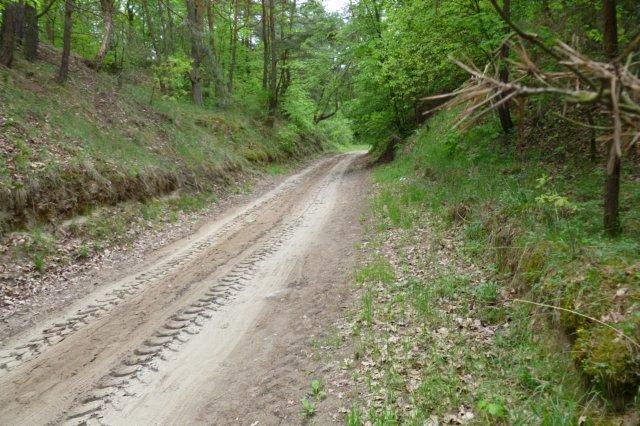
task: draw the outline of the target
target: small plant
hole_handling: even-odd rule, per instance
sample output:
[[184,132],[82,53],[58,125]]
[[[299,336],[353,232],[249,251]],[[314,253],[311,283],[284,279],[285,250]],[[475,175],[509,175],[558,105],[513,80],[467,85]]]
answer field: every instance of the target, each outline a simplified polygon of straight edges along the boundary
[[556,193],[547,193],[536,197],[536,202],[540,205],[544,206],[547,205],[552,207],[559,211],[564,211],[573,213],[579,209],[579,207],[567,198]]
[[168,216],[168,220],[170,223],[174,223],[178,221],[179,219],[179,213],[176,211],[170,211]]
[[319,400],[323,400],[326,396],[326,392],[323,390],[323,386],[320,380],[315,379],[311,381],[311,393],[313,397]]
[[302,409],[301,413],[303,417],[308,418],[312,417],[315,414],[316,410],[316,406],[310,401],[306,398],[302,398],[300,402],[301,404]]
[[508,413],[506,407],[500,402],[482,400],[477,403],[477,408],[484,413],[491,419],[502,419],[506,418]]
[[76,257],[79,259],[85,259],[89,257],[89,247],[85,244],[83,244],[76,248]]
[[158,218],[162,212],[162,208],[160,203],[152,203],[147,204],[143,205],[142,210],[142,217],[146,220],[152,220]]
[[283,174],[285,173],[287,169],[281,165],[279,164],[268,164],[265,168],[267,173],[271,175],[278,175]]
[[386,259],[382,258],[377,258],[368,265],[357,272],[356,277],[356,282],[359,284],[363,284],[368,281],[380,281],[386,284],[392,283],[395,279],[395,273],[392,267]]
[[363,294],[362,299],[363,306],[362,313],[362,319],[367,325],[371,325],[373,321],[373,298],[370,290]]
[[359,426],[363,425],[362,414],[359,408],[354,406],[351,409],[347,414],[345,422],[347,426]]
[[493,282],[487,282],[479,285],[474,288],[474,293],[477,298],[481,301],[485,303],[490,304],[496,303],[499,297],[499,288],[497,284]]
[[45,269],[45,263],[44,254],[40,252],[38,252],[34,254],[33,258],[34,264],[34,268],[37,272],[42,273]]

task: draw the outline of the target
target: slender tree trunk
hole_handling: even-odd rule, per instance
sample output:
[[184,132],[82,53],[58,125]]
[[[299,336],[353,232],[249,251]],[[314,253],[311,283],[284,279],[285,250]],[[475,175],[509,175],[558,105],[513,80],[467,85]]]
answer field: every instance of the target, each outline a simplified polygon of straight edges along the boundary
[[606,55],[612,60],[617,55],[618,49],[618,39],[617,16],[616,10],[617,4],[617,0],[603,0],[603,10],[604,30],[603,34],[604,38],[604,50]]
[[36,8],[29,4],[25,6],[25,38],[23,50],[26,59],[32,62],[37,60],[38,54],[39,36],[38,17]]
[[48,40],[50,44],[55,44],[55,18],[51,16],[47,15],[45,19],[45,32]]
[[205,9],[201,4],[203,0],[186,0],[187,8],[187,25],[191,46],[192,66],[190,74],[192,96],[193,102],[197,105],[203,105],[201,66],[202,58],[202,13]]
[[[281,61],[280,70],[280,80],[278,84],[278,99],[283,99],[291,83],[291,75],[290,68],[288,63],[290,52],[289,48],[285,48],[282,53],[280,60]],[[284,33],[286,28],[290,37],[293,33],[293,27],[296,10],[296,0],[292,0],[288,10],[289,14],[289,19],[287,24],[285,27],[284,18],[281,27],[281,40],[284,40],[288,36]],[[284,0],[285,5],[287,0]]]
[[[509,102],[505,102],[497,108],[497,111],[503,131],[506,135],[513,129],[514,125],[511,116]],[[500,55],[501,62],[500,75],[500,80],[505,83],[508,83],[509,79],[509,69],[507,64],[507,60],[509,55],[509,47],[506,42],[501,46]],[[508,18],[510,15],[510,0],[503,0],[503,10]]]
[[95,69],[100,69],[102,65],[111,43],[113,28],[114,6],[114,0],[100,0],[103,19],[104,27],[102,40],[94,62]]
[[215,13],[214,8],[215,4],[215,0],[206,0],[205,6],[207,18],[207,22],[209,33],[209,49],[204,49],[207,56],[208,65],[212,72],[215,89],[216,100],[220,106],[226,106],[229,101],[229,94],[223,80],[219,59],[215,36]]
[[215,4],[215,0],[206,0],[207,24],[208,24],[210,47],[212,52],[214,56],[217,56],[215,34],[215,13],[214,8]]
[[[142,16],[153,51],[153,59],[156,64],[160,64],[162,61],[164,50],[161,50],[157,35],[153,23],[148,3],[148,0],[141,0]],[[163,75],[156,75],[160,92],[167,93],[165,80]]]
[[268,0],[261,0],[261,12],[262,10],[261,22],[263,49],[263,67],[262,86],[265,91],[267,88],[269,64],[269,56],[270,46],[268,34],[268,20],[266,2]]
[[72,24],[72,15],[74,7],[74,0],[65,0],[64,30],[63,35],[63,47],[61,63],[56,80],[61,84],[65,82],[68,77],[71,46]]
[[231,33],[230,43],[231,51],[231,57],[229,69],[228,84],[228,92],[233,94],[233,82],[236,65],[237,50],[238,32],[239,5],[238,0],[234,0],[234,13],[232,26]]
[[16,43],[22,45],[24,38],[25,13],[25,0],[21,0],[16,4],[18,4],[18,8],[16,12],[16,22],[15,26],[16,36]]
[[154,51],[154,55],[156,59],[160,57],[160,51],[159,46],[153,25],[149,8],[148,4],[148,0],[141,0],[141,5],[143,18],[152,47]]
[[269,42],[270,47],[268,89],[268,108],[270,116],[276,116],[278,104],[277,89],[277,63],[278,59],[277,54],[276,37],[275,0],[269,0],[268,2]]
[[5,8],[3,16],[2,29],[2,37],[1,39],[2,43],[0,47],[0,64],[1,64],[7,67],[11,67],[13,61],[16,42],[16,32],[17,16],[19,5],[16,3],[10,3]]
[[[175,42],[175,36],[173,16],[169,7],[165,7],[166,11],[166,19],[163,26],[162,38],[164,42],[164,51],[168,56],[169,52],[174,52]],[[162,2],[158,2],[159,8],[161,3]]]
[[36,28],[38,25],[38,21],[41,17],[45,17],[45,34],[50,43],[54,45],[55,37],[55,15],[53,16],[49,13],[52,7],[58,0],[49,0],[40,13],[36,13]]
[[[252,15],[252,0],[246,0],[245,5],[245,10],[243,20],[244,18],[244,25],[245,29],[250,27],[250,22]],[[251,35],[249,35],[244,37],[242,41],[244,46],[248,49],[252,48],[251,47]]]
[[[621,160],[616,151],[612,141],[608,147],[609,159],[605,181],[604,196],[604,228],[607,234],[614,236],[620,233],[619,210],[620,177],[621,173]],[[603,0],[604,40],[604,46],[605,54],[612,60],[617,56],[618,48],[618,36],[616,8],[617,4],[617,0]]]

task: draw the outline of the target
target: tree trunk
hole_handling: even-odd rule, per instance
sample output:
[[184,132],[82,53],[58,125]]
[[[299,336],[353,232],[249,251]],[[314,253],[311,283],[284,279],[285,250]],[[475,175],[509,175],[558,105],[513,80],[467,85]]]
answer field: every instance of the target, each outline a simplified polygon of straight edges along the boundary
[[612,146],[610,146],[610,155],[616,157],[613,161],[611,167],[608,167],[605,182],[604,220],[604,228],[607,234],[611,236],[614,236],[619,234],[621,230],[619,219],[619,200],[620,186],[621,164],[620,158],[616,154]]
[[163,20],[162,33],[163,47],[165,54],[169,55],[169,52],[174,52],[175,41],[174,24],[172,14],[170,7],[165,7],[166,19],[163,16],[161,7],[162,3],[158,1],[157,3],[161,18]]
[[[144,24],[146,28],[153,51],[153,59],[156,64],[160,64],[162,61],[164,51],[160,47],[155,29],[153,25],[151,14],[149,9],[148,0],[141,0],[142,15]],[[156,74],[156,78],[158,79],[158,85],[161,93],[167,93],[166,84],[164,76],[160,74]]]
[[95,69],[100,69],[103,63],[111,43],[113,28],[114,6],[113,0],[100,0],[104,25],[104,29],[101,43],[94,61],[94,65]]
[[49,14],[52,7],[58,0],[49,0],[48,2],[42,11],[36,15],[36,26],[38,25],[38,21],[41,17],[45,17],[45,34],[50,44],[54,44],[55,40],[55,14]]
[[216,100],[220,106],[227,106],[229,99],[229,94],[223,80],[215,38],[215,12],[214,10],[215,0],[206,0],[206,4],[205,4],[209,34],[209,49],[204,49],[207,56],[208,64],[212,72],[215,89]]
[[25,13],[25,0],[21,0],[17,3],[18,7],[16,13],[15,22],[16,40],[17,44],[22,45],[24,37]]
[[[252,0],[246,0],[245,4],[244,21],[244,28],[250,28],[251,24],[250,21],[252,17]],[[252,36],[248,35],[243,38],[242,43],[248,50],[251,49],[251,42]]]
[[150,12],[148,4],[148,0],[142,0],[141,3],[142,12],[144,21],[151,44],[154,51],[154,56],[157,62],[160,57],[160,51],[159,46],[156,35],[154,30]]
[[[291,83],[291,73],[290,66],[288,63],[290,51],[286,48],[283,53],[281,59],[281,74],[278,93],[278,99],[283,99]],[[293,28],[297,5],[296,0],[292,0],[290,9],[289,10],[289,17],[288,26],[289,36],[293,36]],[[281,24],[281,39],[285,39],[285,25]]]
[[74,0],[65,0],[64,28],[63,35],[63,47],[61,63],[56,80],[61,84],[65,82],[68,77],[71,46],[72,24],[72,15],[74,7]]
[[268,110],[270,116],[276,116],[278,104],[277,89],[277,64],[278,56],[277,58],[276,37],[275,12],[275,0],[269,0],[268,5],[269,38],[270,52],[268,87]]
[[47,15],[45,19],[45,32],[48,40],[51,45],[55,44],[55,18],[48,15]]
[[25,31],[24,35],[25,37],[23,51],[26,59],[32,62],[37,60],[38,54],[39,37],[38,16],[36,8],[31,5],[25,5]]
[[617,16],[616,12],[617,0],[603,0],[604,28],[603,34],[604,42],[604,53],[611,59],[616,57],[618,50],[618,39]]
[[192,67],[190,72],[191,88],[193,102],[197,105],[202,105],[203,103],[201,68],[202,56],[202,12],[204,11],[203,0],[186,0],[187,8],[187,24],[189,36],[191,44]]
[[16,3],[10,3],[5,7],[2,25],[2,43],[0,47],[0,64],[1,64],[7,67],[11,67],[13,60],[16,42],[16,32],[17,16],[19,5]]
[[229,67],[228,86],[228,92],[233,94],[233,82],[236,65],[237,50],[238,32],[239,5],[238,0],[234,0],[234,11],[230,42],[231,50],[231,58]]
[[269,26],[268,21],[267,11],[266,4],[266,0],[261,0],[261,8],[262,12],[261,21],[262,27],[263,57],[263,67],[262,86],[265,91],[267,88],[269,69],[268,62],[269,64],[269,54],[270,46],[269,48],[268,26]]
[[215,0],[206,0],[207,23],[208,25],[210,43],[210,47],[212,51],[214,56],[217,56],[215,34],[215,12],[214,10]]
[[[620,179],[621,169],[621,161],[612,142],[608,145],[609,161],[606,175],[604,193],[604,229],[608,235],[614,236],[620,233],[619,208]],[[604,46],[605,54],[612,60],[617,56],[618,48],[618,37],[616,8],[617,0],[603,0],[604,40]]]
[[[501,126],[505,134],[507,134],[513,129],[514,125],[511,117],[510,108],[510,102],[507,101],[497,108],[497,112],[500,120]],[[501,63],[500,64],[500,80],[505,83],[508,83],[509,79],[509,69],[507,64],[507,60],[509,55],[509,46],[505,41],[501,47],[500,54]],[[510,0],[503,0],[503,10],[506,16],[510,17]]]

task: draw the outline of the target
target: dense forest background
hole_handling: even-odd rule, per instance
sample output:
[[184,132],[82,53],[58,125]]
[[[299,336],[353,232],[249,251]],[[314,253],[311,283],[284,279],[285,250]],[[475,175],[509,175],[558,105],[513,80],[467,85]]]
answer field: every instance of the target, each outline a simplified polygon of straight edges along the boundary
[[[373,156],[387,162],[400,154],[402,165],[382,176],[385,212],[392,226],[411,228],[413,208],[433,208],[448,220],[447,226],[462,226],[473,258],[486,260],[505,290],[538,304],[569,338],[574,360],[589,383],[619,407],[637,399],[640,376],[640,268],[638,262],[640,239],[638,140],[640,117],[638,67],[640,4],[634,0],[354,0],[340,13],[328,13],[318,0],[1,0],[1,140],[4,152],[0,170],[0,200],[7,206],[0,220],[4,232],[25,223],[34,210],[40,218],[77,211],[94,201],[117,202],[140,190],[147,196],[184,186],[203,190],[210,177],[257,162],[270,162],[323,149],[328,144],[370,144]],[[51,188],[68,188],[64,204]],[[97,189],[85,191],[84,179],[94,182]],[[115,182],[104,195],[104,181]],[[422,180],[405,180],[411,172]]]

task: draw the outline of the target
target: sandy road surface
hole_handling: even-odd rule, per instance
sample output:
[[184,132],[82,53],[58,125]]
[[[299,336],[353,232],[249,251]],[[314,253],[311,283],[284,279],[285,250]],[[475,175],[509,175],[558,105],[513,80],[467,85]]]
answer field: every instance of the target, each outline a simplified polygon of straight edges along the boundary
[[347,154],[324,160],[285,180],[281,185],[250,203],[199,229],[196,233],[159,251],[155,260],[135,273],[99,287],[97,291],[73,304],[55,318],[9,339],[0,350],[0,424],[194,424],[290,424],[298,422],[297,409],[290,404],[308,385],[309,357],[305,355],[310,334],[337,314],[342,297],[347,297],[345,284],[353,255],[353,245],[361,237],[358,222],[364,196],[365,173],[359,166],[363,154]]

